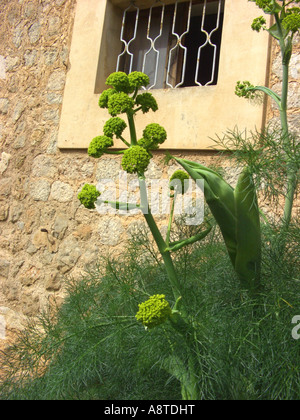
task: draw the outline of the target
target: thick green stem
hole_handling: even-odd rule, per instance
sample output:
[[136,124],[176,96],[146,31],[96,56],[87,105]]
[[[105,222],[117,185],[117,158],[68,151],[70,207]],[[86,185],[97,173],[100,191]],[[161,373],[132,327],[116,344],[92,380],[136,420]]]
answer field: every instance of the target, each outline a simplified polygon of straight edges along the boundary
[[[282,134],[283,147],[285,151],[290,150],[290,140],[288,124],[287,113],[288,84],[289,76],[290,49],[291,47],[289,41],[285,42],[281,24],[278,14],[275,14],[276,23],[279,36],[279,42],[281,50],[282,60],[282,68],[283,72],[282,81],[281,102],[280,115]],[[284,230],[288,229],[291,219],[294,197],[297,184],[297,180],[296,169],[288,153],[286,151],[287,179],[287,188],[285,200],[283,219],[283,224]]]
[[128,123],[130,132],[131,144],[132,145],[136,145],[137,143],[137,138],[135,125],[134,120],[134,112],[132,111],[128,111],[130,112],[127,112]]
[[139,179],[141,202],[140,207],[143,212],[146,221],[155,241],[163,259],[165,266],[172,288],[175,300],[177,300],[181,295],[180,290],[180,286],[179,282],[173,263],[170,253],[167,249],[167,245],[162,236],[152,215],[151,212],[148,201],[147,190],[144,175],[140,174]]

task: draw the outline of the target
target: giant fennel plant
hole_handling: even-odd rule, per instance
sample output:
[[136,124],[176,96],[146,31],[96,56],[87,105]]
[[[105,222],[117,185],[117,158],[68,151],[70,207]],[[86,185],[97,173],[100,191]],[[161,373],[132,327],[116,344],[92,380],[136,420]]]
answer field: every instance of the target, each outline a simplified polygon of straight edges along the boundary
[[[135,71],[128,75],[123,72],[114,72],[106,79],[106,84],[111,87],[102,92],[99,101],[99,107],[107,109],[110,116],[103,128],[103,135],[93,138],[88,148],[88,155],[99,159],[103,154],[118,154],[122,156],[121,166],[128,174],[136,174],[139,180],[140,198],[140,205],[121,202],[102,201],[119,209],[128,210],[138,207],[142,212],[161,255],[174,297],[174,307],[170,307],[163,294],[152,295],[146,302],[141,303],[136,316],[136,321],[140,321],[146,329],[150,329],[169,320],[171,324],[188,344],[187,364],[178,361],[174,365],[173,373],[182,384],[182,398],[195,399],[199,396],[196,375],[197,368],[193,348],[198,342],[191,340],[194,335],[193,328],[183,307],[179,310],[183,292],[183,288],[174,266],[171,254],[181,248],[204,238],[211,230],[213,226],[211,220],[206,221],[193,236],[180,241],[170,242],[170,235],[174,213],[175,200],[178,194],[184,194],[186,190],[185,181],[190,177],[185,171],[177,170],[170,179],[170,194],[172,202],[166,238],[163,237],[153,216],[149,205],[145,174],[152,157],[151,151],[156,150],[163,144],[167,137],[166,129],[156,123],[149,124],[144,128],[141,139],[137,135],[134,118],[139,111],[146,113],[151,110],[155,112],[158,108],[157,102],[151,93],[147,92],[139,93],[141,88],[149,85],[149,78],[146,74]],[[94,185],[86,184],[78,195],[79,200],[87,209],[94,209],[96,201],[101,202],[101,195]],[[114,137],[120,139],[124,144],[124,149],[120,150],[111,149],[114,143]],[[125,139],[123,133],[126,127],[129,127],[130,139]],[[125,114],[127,118],[127,123],[118,115]],[[172,356],[176,359],[176,355]]]
[[[142,138],[138,139],[134,119],[137,112],[157,111],[158,107],[155,99],[150,92],[139,93],[141,88],[147,86],[149,82],[148,76],[140,72],[133,72],[128,75],[122,72],[115,72],[108,77],[106,82],[110,87],[100,95],[99,106],[107,109],[111,117],[103,126],[103,135],[94,138],[88,148],[88,155],[99,159],[103,154],[117,154],[122,156],[121,166],[128,173],[137,175],[139,181],[140,197],[139,208],[143,214],[161,255],[173,295],[174,304],[172,309],[162,293],[154,295],[140,305],[136,320],[141,322],[147,330],[168,321],[185,342],[187,351],[184,363],[175,353],[171,369],[182,385],[182,396],[186,399],[196,399],[199,394],[197,375],[200,368],[196,355],[199,351],[199,343],[194,325],[188,314],[188,302],[184,302],[184,286],[178,276],[173,263],[172,253],[186,246],[205,238],[211,230],[216,221],[220,226],[231,260],[244,288],[254,291],[259,283],[260,257],[260,229],[256,197],[251,177],[247,170],[243,171],[235,191],[215,171],[185,160],[174,158],[185,170],[176,170],[170,180],[170,193],[172,201],[166,238],[162,235],[153,216],[149,205],[145,174],[151,159],[153,150],[157,150],[167,137],[167,133],[163,127],[155,123],[148,124],[144,129]],[[175,200],[178,194],[184,194],[186,190],[186,182],[190,176],[194,179],[204,179],[204,195],[214,218],[207,218],[194,235],[183,240],[170,242],[170,234],[173,220]],[[89,209],[95,208],[96,202],[101,202],[101,195],[94,185],[85,184],[78,196],[82,204]],[[113,202],[103,201],[119,209],[134,209],[137,205],[126,202]],[[112,149],[115,137],[121,140],[125,147],[121,150]],[[123,132],[129,126],[130,139],[124,139]],[[125,114],[127,118],[127,123],[118,115]]]
[[[216,171],[194,162],[169,156],[182,166],[185,171],[177,170],[170,179],[170,193],[173,200],[166,237],[162,235],[151,212],[148,200],[145,173],[153,156],[151,152],[158,149],[166,140],[167,134],[163,127],[155,123],[148,124],[144,129],[141,138],[138,137],[135,125],[135,117],[138,112],[157,111],[158,107],[156,100],[149,92],[140,93],[142,88],[149,84],[149,77],[143,73],[134,71],[128,75],[123,72],[112,73],[107,79],[106,83],[109,87],[100,95],[99,106],[108,110],[110,117],[103,127],[103,134],[92,139],[87,154],[98,159],[104,154],[117,154],[122,156],[121,166],[128,174],[136,174],[139,180],[140,196],[139,208],[143,214],[161,255],[173,295],[173,308],[166,299],[163,288],[140,304],[135,319],[144,325],[146,330],[151,330],[168,322],[185,343],[186,354],[184,359],[174,350],[167,368],[180,382],[183,399],[196,399],[200,396],[199,382],[201,342],[197,334],[198,327],[188,315],[188,302],[184,302],[184,286],[178,276],[173,263],[172,253],[207,236],[216,222],[219,226],[233,267],[242,287],[255,296],[261,285],[261,234],[260,217],[253,171],[249,165],[244,166],[234,189]],[[267,30],[279,43],[282,52],[283,82],[281,96],[266,87],[254,86],[248,81],[236,83],[236,95],[250,97],[260,91],[270,96],[276,103],[279,109],[281,118],[281,137],[283,141],[282,151],[287,150],[291,138],[288,130],[287,111],[288,68],[292,50],[293,37],[300,27],[300,9],[295,7],[287,7],[292,3],[283,1],[279,3],[273,0],[257,0],[256,4],[267,13],[275,16],[275,24]],[[204,180],[204,196],[213,217],[206,220],[195,235],[180,241],[170,242],[170,236],[176,195],[185,193],[185,181],[190,177],[195,180]],[[286,154],[287,176],[287,189],[283,220],[286,229],[290,222],[294,196],[297,184],[297,160]],[[95,202],[101,202],[101,193],[92,185],[85,185],[78,196],[82,204],[89,209],[95,208]],[[119,209],[137,208],[135,203],[102,201]],[[257,31],[265,27],[266,21],[262,16],[252,22],[252,28]],[[121,150],[112,149],[114,137],[121,140],[125,147]],[[130,139],[125,139],[123,135],[125,127],[129,127]],[[171,349],[176,347],[169,338]],[[128,117],[126,123],[120,115]],[[174,188],[173,180],[177,181]]]

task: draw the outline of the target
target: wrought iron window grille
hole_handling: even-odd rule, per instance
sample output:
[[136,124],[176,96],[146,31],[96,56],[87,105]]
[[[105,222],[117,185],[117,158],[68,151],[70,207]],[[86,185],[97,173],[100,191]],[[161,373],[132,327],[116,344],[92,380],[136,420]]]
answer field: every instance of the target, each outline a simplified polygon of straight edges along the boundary
[[117,59],[116,71],[124,71],[128,73],[136,70],[146,73],[150,78],[150,83],[147,89],[162,88],[175,88],[191,86],[207,86],[217,84],[222,32],[224,6],[225,0],[176,1],[172,4],[166,4],[160,0],[156,0],[150,8],[142,9],[135,2],[131,2],[128,7],[124,10],[120,38],[122,45],[122,50]]

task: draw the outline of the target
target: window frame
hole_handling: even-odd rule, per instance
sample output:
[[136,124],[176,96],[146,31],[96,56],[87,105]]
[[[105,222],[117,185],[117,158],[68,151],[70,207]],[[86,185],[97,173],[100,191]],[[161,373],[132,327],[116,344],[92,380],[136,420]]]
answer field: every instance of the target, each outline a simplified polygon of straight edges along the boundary
[[[168,134],[168,138],[164,145],[165,149],[192,150],[208,150],[213,144],[211,138],[237,126],[242,130],[260,129],[264,125],[266,113],[266,103],[254,106],[247,101],[235,96],[234,90],[237,80],[249,80],[255,84],[267,85],[270,56],[270,37],[266,32],[256,33],[250,27],[252,20],[260,13],[255,4],[244,0],[225,0],[224,16],[218,80],[218,85],[185,87],[178,89],[156,89],[152,91],[158,103],[159,109],[155,114],[151,112],[140,116],[136,120],[137,130],[142,133],[143,127],[152,122],[156,122],[164,126]],[[93,137],[102,134],[102,127],[109,116],[106,110],[100,109],[98,105],[99,92],[108,87],[104,82],[112,62],[115,63],[120,49],[114,46],[119,43],[120,27],[116,22],[121,22],[124,8],[128,6],[128,1],[120,0],[77,0],[76,10],[70,55],[70,68],[67,74],[58,137],[58,148],[63,149],[86,149]],[[141,0],[142,6],[149,7],[149,0]],[[118,148],[122,146],[116,142],[114,147]],[[167,0],[163,2],[171,4],[172,0]]]

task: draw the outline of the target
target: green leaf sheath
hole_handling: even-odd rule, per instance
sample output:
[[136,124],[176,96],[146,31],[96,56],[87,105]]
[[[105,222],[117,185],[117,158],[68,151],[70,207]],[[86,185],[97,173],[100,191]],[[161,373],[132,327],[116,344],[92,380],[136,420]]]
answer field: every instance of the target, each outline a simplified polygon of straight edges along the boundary
[[235,190],[216,172],[197,163],[175,158],[178,163],[185,169],[194,180],[200,179],[204,179],[204,193],[206,201],[222,233],[230,259],[243,287],[253,290],[259,287],[260,279],[261,255],[261,238],[259,212],[254,184],[250,171],[248,167],[244,169],[239,178]]
[[236,212],[236,231],[237,249],[235,265],[235,269],[242,285],[250,290],[254,290],[258,288],[260,283],[261,259],[261,236],[259,212],[254,184],[249,168],[245,168],[239,177],[237,185],[234,191],[235,206]]
[[236,244],[235,231],[236,221],[234,201],[234,190],[228,183],[223,180],[221,176],[212,170],[200,164],[182,159],[174,158],[189,174],[193,180],[204,179],[204,193],[206,201],[214,217],[220,228],[233,266],[235,266],[236,250]]

